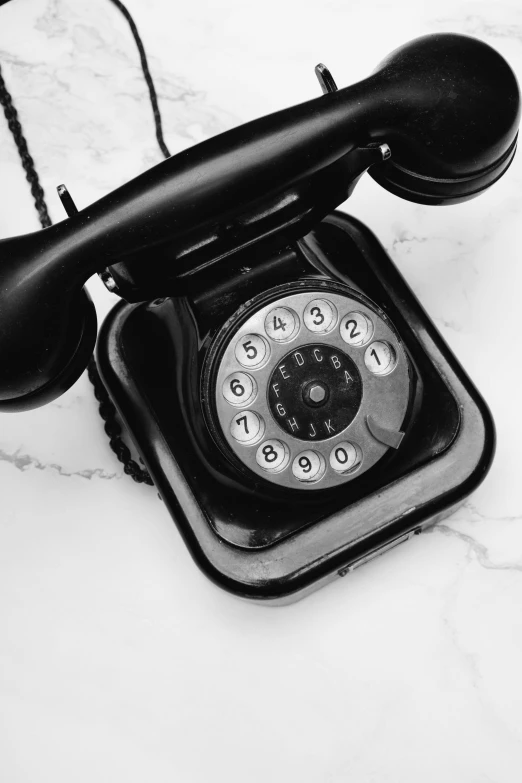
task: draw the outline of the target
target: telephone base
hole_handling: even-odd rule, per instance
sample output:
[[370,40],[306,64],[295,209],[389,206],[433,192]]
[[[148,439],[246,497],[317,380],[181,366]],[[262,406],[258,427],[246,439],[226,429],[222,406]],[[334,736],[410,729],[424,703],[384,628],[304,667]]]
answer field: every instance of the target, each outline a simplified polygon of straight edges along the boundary
[[[495,443],[494,425],[488,407],[373,234],[359,221],[335,211],[298,243],[287,247],[245,251],[221,262],[220,278],[202,280],[183,296],[138,304],[118,303],[107,317],[99,335],[97,357],[101,377],[192,555],[207,576],[223,588],[239,596],[279,604],[294,601],[450,514],[483,481],[492,461]],[[231,315],[253,298],[272,288],[290,289],[297,284],[347,286],[368,296],[396,326],[415,368],[417,382],[406,437],[398,449],[361,477],[336,489],[308,492],[275,487],[239,468],[226,458],[210,434],[201,403],[201,376],[215,335]]]

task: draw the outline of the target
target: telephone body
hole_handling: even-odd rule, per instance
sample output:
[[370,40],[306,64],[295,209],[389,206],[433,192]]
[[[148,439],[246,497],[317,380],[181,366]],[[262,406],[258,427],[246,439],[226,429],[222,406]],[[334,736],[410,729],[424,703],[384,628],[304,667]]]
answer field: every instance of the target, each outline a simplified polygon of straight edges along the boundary
[[[60,224],[39,233],[0,242],[5,289],[3,323],[15,323],[14,313],[28,314],[0,339],[0,410],[24,409],[51,400],[74,382],[89,360],[96,331],[95,314],[82,283],[96,270],[121,299],[103,323],[97,342],[97,363],[103,381],[197,564],[218,584],[239,596],[277,603],[291,601],[349,571],[451,513],[484,479],[494,454],[495,428],[486,404],[373,234],[362,223],[336,210],[366,171],[392,193],[422,204],[451,204],[476,196],[503,175],[515,154],[520,107],[518,84],[508,64],[489,46],[465,35],[439,34],[416,39],[392,53],[367,80],[339,91],[324,65],[316,68],[324,96],[242,126],[175,156]],[[25,339],[30,358],[20,359],[19,345]],[[40,362],[39,376],[32,370],[36,356]]]

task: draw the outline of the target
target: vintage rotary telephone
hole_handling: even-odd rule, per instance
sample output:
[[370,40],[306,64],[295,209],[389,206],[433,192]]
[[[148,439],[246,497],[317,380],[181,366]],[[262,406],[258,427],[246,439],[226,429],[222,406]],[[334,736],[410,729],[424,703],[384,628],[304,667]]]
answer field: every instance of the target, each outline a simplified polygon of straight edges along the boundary
[[64,392],[85,369],[96,343],[96,314],[83,283],[97,271],[121,298],[104,323],[98,339],[97,358],[102,379],[196,561],[214,581],[243,597],[288,601],[349,570],[446,515],[476,487],[489,468],[494,448],[494,426],[486,405],[373,235],[360,222],[332,210],[347,198],[366,169],[386,190],[422,204],[451,204],[477,196],[504,174],[515,154],[519,116],[519,92],[514,74],[500,55],[479,40],[454,34],[435,34],[416,39],[390,54],[369,78],[339,91],[324,65],[316,70],[325,95],[239,127],[177,154],[77,214],[62,190],[71,217],[42,231],[0,242],[0,410],[15,411],[40,406]]

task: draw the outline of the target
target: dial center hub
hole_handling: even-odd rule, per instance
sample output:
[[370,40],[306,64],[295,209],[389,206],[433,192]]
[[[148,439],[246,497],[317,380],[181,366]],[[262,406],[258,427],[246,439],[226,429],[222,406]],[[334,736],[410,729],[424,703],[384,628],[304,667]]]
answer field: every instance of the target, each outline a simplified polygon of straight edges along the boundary
[[313,381],[305,386],[303,390],[303,399],[305,403],[311,407],[318,407],[326,403],[329,396],[329,389],[327,385],[319,381]]
[[287,433],[300,440],[319,441],[334,437],[349,426],[358,412],[362,399],[362,379],[356,364],[345,352],[334,346],[322,343],[305,344],[287,353],[276,365],[269,379],[267,397],[270,410],[275,421]]

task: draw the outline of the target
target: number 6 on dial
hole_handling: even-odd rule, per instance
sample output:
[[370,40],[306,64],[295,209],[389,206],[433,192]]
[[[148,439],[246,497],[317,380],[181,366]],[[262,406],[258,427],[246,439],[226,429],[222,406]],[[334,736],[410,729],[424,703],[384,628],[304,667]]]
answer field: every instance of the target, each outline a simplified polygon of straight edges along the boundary
[[253,377],[244,372],[238,372],[228,376],[223,383],[222,391],[224,397],[231,405],[239,407],[244,407],[250,404],[255,398],[257,394],[257,385]]

